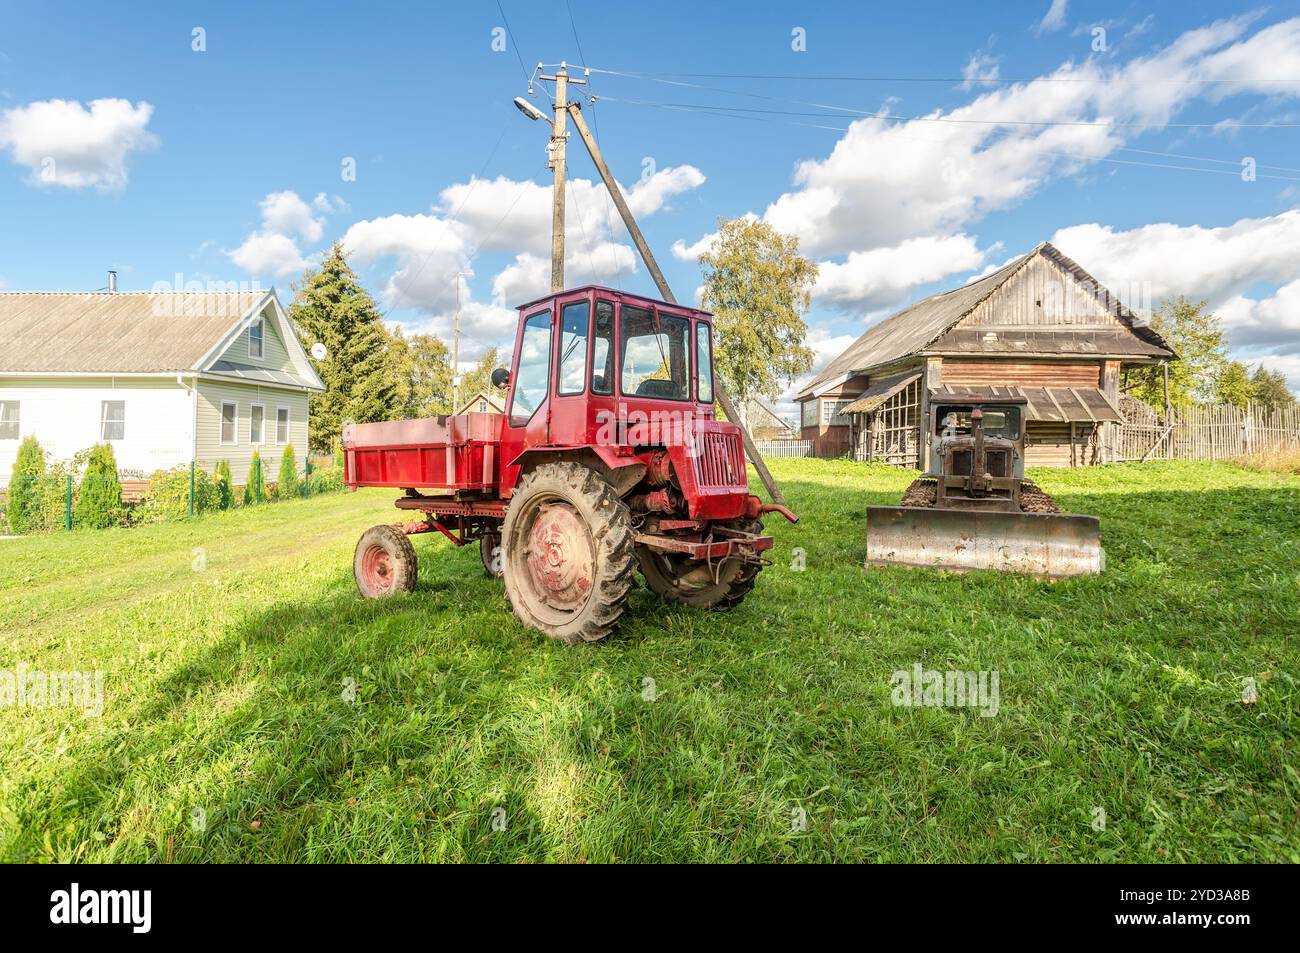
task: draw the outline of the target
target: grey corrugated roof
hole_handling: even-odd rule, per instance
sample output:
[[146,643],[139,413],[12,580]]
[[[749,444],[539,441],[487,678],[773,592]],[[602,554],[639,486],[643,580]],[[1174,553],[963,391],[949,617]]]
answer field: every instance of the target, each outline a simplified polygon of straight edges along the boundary
[[239,320],[268,295],[266,290],[254,292],[140,293],[48,293],[34,292],[0,293],[0,372],[103,373],[149,373],[191,370]]
[[839,414],[870,412],[899,391],[920,378],[920,373],[911,373],[878,379],[872,382],[866,391],[848,405],[840,410]]
[[[985,277],[954,290],[934,295],[891,315],[870,328],[799,392],[798,397],[806,396],[828,381],[862,372],[921,352],[973,310],[1035,255],[1043,254],[1067,270],[1079,280],[1089,282],[1140,340],[1158,349],[1159,354],[1173,356],[1173,352],[1153,329],[1135,324],[1136,316],[1073,261],[1049,243],[1043,243],[1029,253]],[[1148,348],[1135,348],[1114,353],[1148,355]]]
[[1167,355],[1167,350],[1144,340],[1123,329],[1107,330],[1046,330],[992,326],[956,328],[944,335],[928,349],[928,353],[963,354],[1004,354],[1008,353],[1041,354],[1133,355],[1159,357]]
[[291,373],[285,371],[239,364],[224,360],[220,360],[213,363],[208,370],[213,373],[235,377],[257,383],[267,383],[284,384],[301,387],[315,387],[310,383]]
[[1028,400],[1026,415],[1028,420],[1054,422],[1122,422],[1123,418],[1117,409],[1100,389],[1083,387],[1067,388],[1026,388],[1002,385],[983,385],[979,386],[961,386],[951,391],[941,390],[931,391],[930,398],[933,403],[951,402],[958,403],[970,398],[995,398],[1016,397]]

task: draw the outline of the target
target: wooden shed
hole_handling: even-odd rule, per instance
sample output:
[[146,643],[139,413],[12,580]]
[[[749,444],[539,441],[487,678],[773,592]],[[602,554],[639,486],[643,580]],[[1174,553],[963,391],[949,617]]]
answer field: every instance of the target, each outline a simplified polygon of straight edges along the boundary
[[1107,462],[1117,458],[1119,382],[1124,367],[1176,359],[1166,342],[1082,268],[1047,242],[992,274],[959,288],[927,298],[873,325],[799,393],[803,439],[812,440],[816,456],[849,456],[919,468],[927,466],[928,442],[921,437],[922,422],[928,413],[928,395],[941,387],[994,394],[1012,393],[1027,398],[1026,456],[1028,465],[1068,466]]

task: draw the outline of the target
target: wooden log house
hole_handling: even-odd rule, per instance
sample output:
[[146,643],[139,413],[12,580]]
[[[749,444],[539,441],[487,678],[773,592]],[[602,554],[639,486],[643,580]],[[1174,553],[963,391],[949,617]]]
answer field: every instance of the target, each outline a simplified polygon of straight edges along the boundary
[[1109,462],[1118,458],[1120,377],[1125,367],[1177,359],[1167,343],[1088,273],[1049,243],[972,283],[925,299],[875,324],[800,391],[802,439],[814,441],[815,456],[848,456],[925,469],[930,445],[920,432],[928,414],[928,395],[940,388],[993,396],[1009,394],[1027,397],[1026,462],[1032,466],[1072,466]]

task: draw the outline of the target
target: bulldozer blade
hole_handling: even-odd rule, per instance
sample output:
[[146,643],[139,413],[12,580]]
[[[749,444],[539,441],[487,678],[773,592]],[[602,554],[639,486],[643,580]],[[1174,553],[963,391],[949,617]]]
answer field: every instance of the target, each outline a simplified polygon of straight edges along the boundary
[[1019,513],[890,506],[867,506],[867,565],[902,565],[960,571],[986,569],[1027,574],[1049,579],[1101,573],[1104,568],[1098,517],[1084,515]]

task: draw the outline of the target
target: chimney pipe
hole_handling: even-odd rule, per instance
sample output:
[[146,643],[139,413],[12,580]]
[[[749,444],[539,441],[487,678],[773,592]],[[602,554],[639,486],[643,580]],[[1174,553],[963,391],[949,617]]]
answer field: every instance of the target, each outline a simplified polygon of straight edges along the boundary
[[111,294],[117,292],[117,272],[114,270],[108,270],[108,290]]

